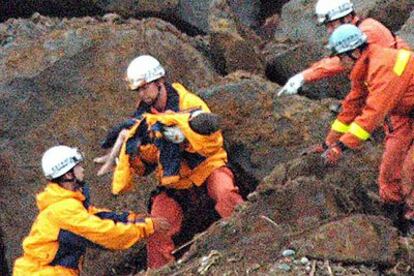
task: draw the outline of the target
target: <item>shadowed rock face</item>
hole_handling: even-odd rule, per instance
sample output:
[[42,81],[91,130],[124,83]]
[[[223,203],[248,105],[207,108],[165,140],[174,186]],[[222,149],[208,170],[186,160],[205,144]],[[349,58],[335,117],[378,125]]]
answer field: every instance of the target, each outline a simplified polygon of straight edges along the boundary
[[400,36],[411,45],[414,45],[414,11],[412,11],[410,16],[409,18],[398,33],[396,33]]
[[[328,123],[332,118],[326,106],[319,105],[300,97],[275,97],[278,86],[259,77],[240,72],[234,74],[230,75],[219,84],[200,91],[200,95],[208,102],[214,112],[221,115],[224,135],[229,148],[229,156],[232,166],[238,171],[237,175],[241,178],[240,185],[251,186],[246,183],[257,183],[265,176],[270,173],[277,163],[288,161],[292,155],[299,153],[307,145],[323,139]],[[246,191],[253,192],[252,186]]]
[[10,273],[8,267],[6,259],[5,248],[3,241],[3,235],[1,231],[0,248],[0,262],[1,268],[0,266],[0,271],[2,275],[7,275]]
[[0,21],[4,21],[8,18],[29,17],[35,12],[39,12],[48,16],[52,16],[65,17],[63,16],[71,17],[91,15],[96,15],[103,14],[103,11],[98,7],[95,4],[96,1],[88,0],[75,1],[73,0],[64,0],[60,1],[56,0],[36,1],[20,0],[3,0],[0,9]]

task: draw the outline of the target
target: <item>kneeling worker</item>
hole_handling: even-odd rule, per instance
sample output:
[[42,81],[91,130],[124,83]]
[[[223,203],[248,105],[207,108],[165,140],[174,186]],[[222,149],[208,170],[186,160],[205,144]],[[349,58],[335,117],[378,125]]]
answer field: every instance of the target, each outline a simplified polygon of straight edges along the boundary
[[145,217],[140,219],[133,213],[125,212],[119,213],[106,210],[98,209],[90,205],[89,190],[84,181],[84,169],[82,165],[83,158],[76,148],[64,146],[55,146],[46,151],[42,158],[42,168],[45,176],[49,181],[44,191],[37,195],[37,205],[39,209],[39,213],[28,236],[23,240],[23,256],[16,260],[13,273],[15,276],[22,275],[80,275],[80,260],[87,247],[100,247],[106,249],[118,250],[129,248],[142,239],[151,235],[155,232],[168,231],[169,224],[165,219]]

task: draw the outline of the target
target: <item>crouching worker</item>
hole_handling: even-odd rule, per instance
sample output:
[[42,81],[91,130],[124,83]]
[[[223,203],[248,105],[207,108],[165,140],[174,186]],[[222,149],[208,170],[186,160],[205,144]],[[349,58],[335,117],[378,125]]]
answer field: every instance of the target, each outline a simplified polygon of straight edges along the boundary
[[413,53],[407,50],[386,48],[367,42],[367,36],[354,25],[345,24],[339,27],[334,31],[329,39],[329,45],[333,54],[339,57],[346,68],[350,68],[351,90],[344,100],[342,105],[343,109],[331,127],[329,136],[337,138],[326,142],[324,146],[326,150],[323,155],[327,163],[332,165],[336,164],[341,157],[343,151],[359,149],[364,141],[370,138],[371,133],[385,121],[388,129],[386,133],[384,152],[381,163],[378,183],[380,196],[385,204],[405,204],[404,222],[408,224],[410,233],[414,228],[414,161],[413,157],[414,149],[414,121],[413,117],[414,105],[414,60]]
[[[148,267],[153,269],[161,267],[175,260],[173,253],[175,248],[180,242],[178,237],[185,235],[191,236],[194,232],[203,231],[202,227],[194,230],[189,228],[196,228],[207,221],[208,213],[214,209],[220,217],[227,218],[231,215],[235,207],[243,201],[236,186],[233,173],[227,166],[227,154],[223,147],[223,138],[217,123],[217,115],[199,110],[190,112],[171,112],[155,114],[144,114],[141,122],[136,124],[130,131],[126,140],[122,147],[118,164],[114,174],[112,191],[115,195],[132,187],[132,171],[139,175],[146,175],[156,168],[159,186],[152,194],[149,206],[151,215],[166,217],[172,228],[165,234],[156,234],[149,238],[147,245]],[[149,132],[151,144],[156,145],[159,151],[155,152],[157,164],[148,163],[149,158],[143,150],[143,145],[149,140],[144,134]],[[192,213],[198,217],[190,219]],[[200,217],[203,221],[197,221]],[[213,204],[209,204],[211,200]]]
[[129,248],[142,239],[151,235],[155,232],[168,230],[169,224],[165,219],[145,217],[139,218],[136,214],[127,212],[119,213],[98,209],[90,205],[90,201],[88,188],[84,182],[84,169],[82,165],[83,158],[77,149],[65,146],[55,146],[46,151],[42,158],[42,168],[45,176],[49,181],[44,191],[37,195],[37,204],[39,212],[28,237],[23,240],[23,256],[15,261],[13,274],[17,276],[24,275],[80,275],[80,260],[87,247],[99,247],[105,249],[117,250]]

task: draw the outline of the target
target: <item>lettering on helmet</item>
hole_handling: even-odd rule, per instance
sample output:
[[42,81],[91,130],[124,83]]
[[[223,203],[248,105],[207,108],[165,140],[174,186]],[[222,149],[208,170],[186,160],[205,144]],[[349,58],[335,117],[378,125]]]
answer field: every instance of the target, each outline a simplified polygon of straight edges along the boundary
[[352,9],[352,4],[350,3],[344,3],[340,5],[335,9],[331,10],[330,15],[331,13],[330,18],[334,17],[335,14],[338,14],[348,10]]
[[57,164],[51,168],[53,173],[59,172],[61,170],[71,164],[77,163],[75,159],[71,157],[72,158],[67,158]]
[[161,71],[162,73],[162,67],[160,64],[158,65],[147,72],[146,81],[151,81],[156,79],[162,76]]

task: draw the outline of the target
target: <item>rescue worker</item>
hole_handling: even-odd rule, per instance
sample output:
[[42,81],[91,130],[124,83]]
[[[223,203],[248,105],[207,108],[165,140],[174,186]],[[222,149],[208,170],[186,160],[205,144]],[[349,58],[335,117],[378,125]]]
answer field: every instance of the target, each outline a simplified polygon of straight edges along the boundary
[[[375,19],[369,18],[362,20],[356,15],[352,2],[349,0],[319,0],[315,7],[315,12],[317,17],[318,23],[326,26],[328,34],[332,33],[334,29],[343,24],[353,24],[361,29],[362,32],[366,34],[369,43],[391,48],[402,48],[409,49],[407,43],[397,36]],[[297,94],[300,88],[306,83],[314,82],[328,77],[332,77],[344,71],[344,69],[338,57],[327,57],[313,64],[308,68],[290,78],[278,93],[279,96],[284,95],[290,95]]]
[[[189,212],[187,207],[196,208],[193,202],[198,201],[203,202],[206,195],[215,201],[215,209],[221,217],[226,218],[230,216],[236,205],[240,204],[243,200],[236,187],[233,173],[227,166],[227,154],[223,147],[223,138],[220,131],[205,135],[196,134],[189,127],[189,113],[183,112],[187,115],[170,115],[174,116],[186,116],[187,121],[179,121],[183,125],[187,124],[188,133],[183,131],[187,141],[193,141],[193,136],[198,138],[197,143],[184,146],[186,149],[181,157],[181,161],[179,169],[179,179],[175,178],[170,181],[163,181],[162,174],[158,173],[161,188],[154,191],[150,201],[150,209],[151,215],[165,217],[172,226],[166,234],[155,234],[147,242],[148,268],[159,268],[175,259],[172,253],[175,247],[173,238],[186,228],[183,218]],[[199,110],[209,113],[210,111],[205,102],[178,83],[169,84],[165,79],[165,71],[157,60],[150,56],[140,56],[131,62],[127,71],[127,79],[130,90],[137,91],[139,95],[140,104],[135,114],[136,118],[150,117],[166,111],[178,112],[188,110]],[[162,167],[159,161],[159,154],[156,146],[150,141],[146,140],[145,135],[133,135],[143,131],[142,124],[136,123],[129,132],[127,141],[123,144],[118,164],[114,174],[112,193],[118,194],[131,188],[131,166],[137,175],[145,176],[153,171],[158,167],[158,172],[162,172]],[[170,131],[162,131],[163,136],[170,137],[170,141],[174,141],[174,126],[169,126],[170,121],[164,123]],[[169,115],[163,115],[173,120]]]
[[[344,66],[350,69],[351,90],[342,103],[343,109],[338,116],[334,124],[339,125],[344,130],[339,138],[329,146],[323,154],[328,164],[336,164],[342,155],[343,151],[350,149],[358,149],[362,143],[368,139],[371,133],[389,117],[393,123],[399,120],[400,124],[395,124],[393,132],[388,131],[385,140],[385,149],[380,169],[379,184],[379,195],[384,202],[394,204],[405,203],[405,213],[404,218],[412,224],[414,220],[414,205],[413,176],[414,172],[413,159],[414,121],[413,117],[414,105],[414,62],[413,53],[404,49],[385,48],[369,42],[366,35],[353,24],[345,24],[337,28],[329,38],[329,46],[334,56],[338,57]],[[402,166],[401,178],[395,178],[396,181],[384,182],[387,174],[389,180]]]
[[118,213],[93,207],[90,203],[88,187],[84,182],[84,170],[82,164],[83,158],[77,149],[62,145],[49,148],[42,157],[42,167],[44,175],[49,182],[44,191],[36,196],[39,213],[28,236],[23,240],[23,256],[15,261],[13,274],[17,276],[22,275],[80,275],[80,261],[87,247],[98,247],[115,250],[127,249],[142,239],[148,237],[158,231],[166,231],[169,226],[165,219],[145,217],[139,218],[136,214],[127,212]]
[[[402,39],[395,35],[379,22],[371,18],[361,20],[355,13],[353,5],[350,0],[319,0],[316,5],[315,10],[319,24],[325,24],[328,33],[331,34],[335,28],[343,24],[352,24],[356,26],[366,35],[368,43],[371,45],[375,44],[384,47],[402,49],[409,49],[409,46]],[[401,182],[402,156],[404,156],[412,142],[410,135],[404,135],[410,130],[411,126],[409,120],[405,117],[391,115],[385,119],[384,129],[387,137],[387,142],[383,155],[378,180],[381,192],[381,194],[388,190],[394,190],[399,187]],[[333,76],[347,69],[343,65],[337,56],[331,56],[323,59],[302,72],[291,78],[284,87],[280,90],[279,95],[285,94],[288,95],[296,94],[299,88],[306,82],[313,82],[324,78]],[[321,153],[330,145],[336,142],[347,130],[347,128],[340,119],[334,121],[324,143],[311,146],[305,153]]]

